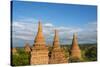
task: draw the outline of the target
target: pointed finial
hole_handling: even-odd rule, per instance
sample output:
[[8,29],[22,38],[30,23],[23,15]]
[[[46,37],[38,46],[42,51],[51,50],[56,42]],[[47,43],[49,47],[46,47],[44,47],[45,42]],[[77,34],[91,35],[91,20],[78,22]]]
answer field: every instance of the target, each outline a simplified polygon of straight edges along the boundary
[[74,32],[73,37],[73,38],[77,38],[77,32]]
[[41,20],[39,20],[39,25],[41,22]]
[[74,32],[75,37],[77,34],[77,32]]
[[59,44],[59,39],[58,32],[59,31],[55,30],[54,40],[53,45],[53,47],[60,47]]
[[58,32],[55,28],[55,34],[56,36]]
[[54,32],[55,30],[55,39],[59,40],[58,39],[58,30],[55,29]]
[[42,30],[42,25],[40,20],[39,19],[38,28],[38,32],[41,32]]

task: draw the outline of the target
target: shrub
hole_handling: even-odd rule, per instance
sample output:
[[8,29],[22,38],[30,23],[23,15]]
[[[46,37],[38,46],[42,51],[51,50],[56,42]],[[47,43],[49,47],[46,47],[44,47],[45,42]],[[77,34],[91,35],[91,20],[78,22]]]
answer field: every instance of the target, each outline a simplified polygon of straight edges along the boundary
[[86,59],[89,61],[96,61],[97,59],[97,48],[95,47],[90,47],[90,48],[86,50],[85,55]]
[[26,53],[23,49],[19,49],[18,51],[18,55],[16,55],[12,54],[12,64],[11,62],[12,66],[18,66],[21,65],[19,66],[24,65],[29,65],[30,59],[30,54]]

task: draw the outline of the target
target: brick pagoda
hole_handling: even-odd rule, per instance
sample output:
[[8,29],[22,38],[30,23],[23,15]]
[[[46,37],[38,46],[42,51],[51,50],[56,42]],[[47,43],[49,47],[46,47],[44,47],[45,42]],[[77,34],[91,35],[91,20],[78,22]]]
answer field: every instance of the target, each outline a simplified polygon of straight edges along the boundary
[[55,30],[55,34],[53,43],[53,47],[51,53],[49,63],[52,64],[67,63],[67,59],[65,57],[64,50],[60,48],[60,46],[58,34],[57,30]]
[[46,46],[45,40],[42,32],[42,25],[40,21],[39,22],[38,27],[38,31],[36,37],[34,41],[34,44],[32,48],[31,55],[30,64],[32,65],[36,64],[34,65],[39,64],[48,64],[49,59],[48,54],[49,51],[48,50]]
[[13,54],[17,53],[17,49],[16,48],[12,48],[12,52]]
[[30,53],[31,51],[31,49],[29,43],[26,43],[24,47],[26,53]]
[[71,52],[70,57],[73,58],[81,58],[81,51],[78,45],[77,37],[76,33],[74,33],[72,42],[71,51],[70,49]]

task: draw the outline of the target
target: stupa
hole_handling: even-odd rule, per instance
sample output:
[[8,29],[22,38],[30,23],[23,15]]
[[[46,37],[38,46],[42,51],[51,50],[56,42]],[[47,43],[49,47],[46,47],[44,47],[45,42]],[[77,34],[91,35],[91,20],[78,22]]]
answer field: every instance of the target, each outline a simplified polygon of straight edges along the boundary
[[52,64],[67,63],[68,62],[66,56],[65,58],[64,50],[60,48],[60,46],[58,34],[57,30],[55,30],[55,34],[53,43],[53,47],[51,53],[49,63]]
[[81,58],[81,51],[78,45],[77,36],[75,32],[73,36],[72,45],[70,51],[70,57],[73,58]]
[[12,52],[13,54],[17,53],[17,49],[16,48],[12,48]]
[[24,49],[26,53],[30,53],[31,51],[31,49],[29,43],[26,43],[24,47]]
[[18,52],[17,48],[15,47],[11,49],[12,55],[17,55],[18,56],[19,55]]
[[48,64],[49,59],[48,54],[49,51],[48,50],[46,46],[45,40],[42,32],[42,25],[40,21],[39,22],[38,27],[38,31],[36,37],[34,41],[34,44],[32,48],[31,55],[30,63],[31,65],[42,64]]

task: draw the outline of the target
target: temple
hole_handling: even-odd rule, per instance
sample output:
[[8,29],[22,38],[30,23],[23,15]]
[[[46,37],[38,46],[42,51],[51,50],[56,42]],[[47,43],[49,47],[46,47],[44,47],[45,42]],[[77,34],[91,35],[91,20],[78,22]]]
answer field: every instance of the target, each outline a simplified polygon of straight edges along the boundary
[[12,48],[12,52],[13,54],[17,53],[17,49],[16,48]]
[[30,53],[31,51],[31,49],[29,43],[26,43],[24,47],[26,53]]
[[73,58],[81,58],[81,51],[78,45],[77,37],[76,33],[74,33],[72,43],[71,49],[70,52],[71,50],[70,57]]
[[48,50],[46,46],[45,39],[42,32],[42,25],[40,21],[39,22],[38,27],[38,31],[36,37],[34,41],[34,44],[32,48],[31,55],[30,63],[31,65],[38,64],[48,64],[49,59],[48,54],[49,51]]
[[67,63],[68,62],[65,56],[65,54],[63,50],[63,49],[60,48],[60,46],[58,34],[57,30],[55,30],[55,34],[53,43],[53,47],[51,53],[49,61],[50,64],[56,64],[63,63]]
[[[78,44],[77,35],[75,32],[73,35],[72,44],[70,50],[68,45],[68,48],[64,46],[60,46],[60,44],[58,30],[55,30],[54,33],[53,45],[50,44],[46,45],[46,42],[43,34],[42,25],[40,21],[38,23],[38,30],[36,36],[34,40],[34,43],[32,47],[30,47],[29,43],[26,43],[24,47],[24,52],[26,52],[26,54],[29,54],[28,62],[30,65],[34,65],[47,64],[57,64],[64,63],[77,62],[82,61],[81,50]],[[22,55],[19,55],[20,53],[17,48],[12,48],[11,50],[12,54],[18,56],[18,57]],[[23,58],[23,55],[22,56]]]

